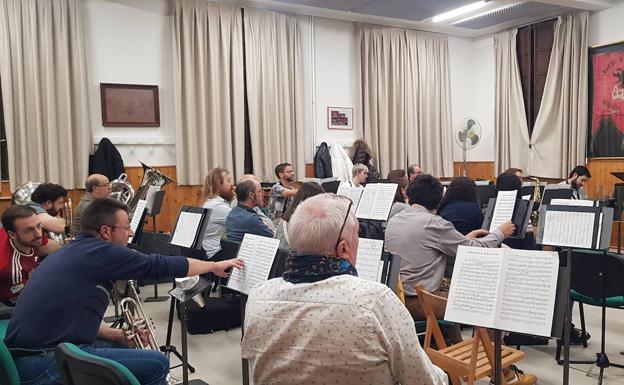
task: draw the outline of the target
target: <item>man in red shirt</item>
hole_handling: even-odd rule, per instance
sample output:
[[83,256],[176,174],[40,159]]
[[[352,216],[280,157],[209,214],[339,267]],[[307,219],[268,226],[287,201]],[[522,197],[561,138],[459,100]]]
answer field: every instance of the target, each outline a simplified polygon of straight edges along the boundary
[[10,306],[16,302],[17,298],[37,264],[39,256],[47,255],[58,249],[59,245],[55,242],[48,239],[43,230],[43,226],[35,210],[26,206],[16,205],[10,207],[3,212],[1,219],[3,227],[0,231],[0,302]]

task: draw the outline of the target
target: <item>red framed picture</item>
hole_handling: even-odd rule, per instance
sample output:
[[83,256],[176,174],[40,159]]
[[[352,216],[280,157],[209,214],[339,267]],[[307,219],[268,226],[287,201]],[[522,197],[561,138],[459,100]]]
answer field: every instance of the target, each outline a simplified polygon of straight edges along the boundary
[[346,130],[353,130],[353,108],[343,107],[327,107],[327,129]]

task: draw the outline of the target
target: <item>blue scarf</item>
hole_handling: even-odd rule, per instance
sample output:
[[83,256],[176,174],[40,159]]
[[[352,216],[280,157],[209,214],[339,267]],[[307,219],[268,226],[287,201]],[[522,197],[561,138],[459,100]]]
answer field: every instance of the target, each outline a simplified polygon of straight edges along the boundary
[[332,277],[346,274],[356,276],[358,275],[355,267],[347,260],[331,256],[315,255],[295,254],[287,257],[286,263],[287,267],[283,277],[286,281],[293,283],[311,283],[321,281]]

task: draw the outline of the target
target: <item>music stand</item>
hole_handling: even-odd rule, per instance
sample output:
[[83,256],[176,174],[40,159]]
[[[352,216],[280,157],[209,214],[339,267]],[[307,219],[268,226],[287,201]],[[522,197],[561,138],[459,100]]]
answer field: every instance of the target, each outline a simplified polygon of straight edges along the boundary
[[[156,234],[156,216],[160,213],[164,198],[164,191],[160,190],[155,193],[153,199],[151,208],[148,211],[148,215],[151,215],[152,223],[153,233]],[[154,297],[149,297],[144,299],[144,302],[164,302],[168,300],[168,296],[158,296],[158,281],[154,281]]]

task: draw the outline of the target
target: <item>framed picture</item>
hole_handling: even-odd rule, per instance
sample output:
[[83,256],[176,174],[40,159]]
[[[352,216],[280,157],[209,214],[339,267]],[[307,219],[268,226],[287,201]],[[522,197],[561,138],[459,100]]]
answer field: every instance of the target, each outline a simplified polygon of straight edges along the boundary
[[143,85],[100,83],[100,87],[102,118],[102,125],[107,126],[140,127],[160,127],[159,102],[159,91],[157,85]]
[[589,91],[588,100],[589,104],[588,125],[588,144],[587,153],[589,158],[608,157],[624,157],[624,41],[603,46],[589,48],[589,72],[588,83]]
[[349,130],[353,130],[353,108],[343,107],[327,107],[327,125],[328,129]]

